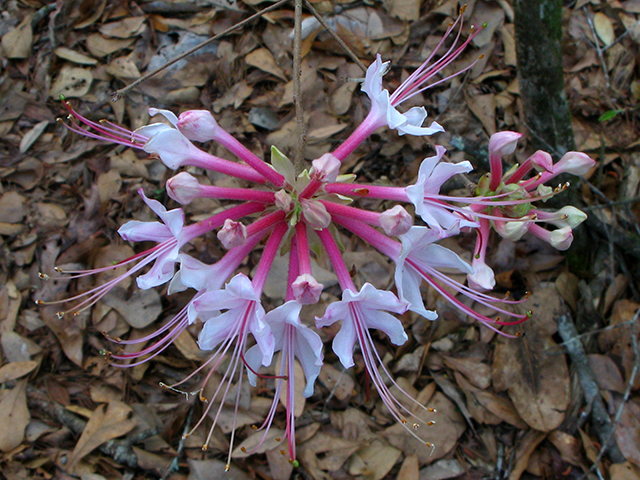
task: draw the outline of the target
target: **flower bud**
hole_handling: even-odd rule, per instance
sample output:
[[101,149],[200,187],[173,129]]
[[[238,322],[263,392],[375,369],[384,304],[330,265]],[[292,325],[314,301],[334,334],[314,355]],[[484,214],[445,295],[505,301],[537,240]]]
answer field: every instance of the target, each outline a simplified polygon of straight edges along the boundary
[[397,205],[392,208],[380,214],[380,225],[388,236],[399,236],[407,233],[412,226],[412,218],[406,210],[401,205]]
[[564,227],[550,232],[548,236],[548,242],[555,248],[561,251],[567,250],[571,245],[573,238],[572,229],[569,227]]
[[554,168],[553,159],[549,153],[541,150],[537,150],[529,159],[534,167],[537,171],[548,172],[552,172]]
[[275,204],[277,208],[287,213],[291,210],[292,206],[292,199],[290,195],[283,189],[282,189],[275,193]]
[[323,204],[318,201],[312,200],[303,200],[301,203],[302,210],[305,220],[313,229],[320,230],[328,227],[331,221],[331,217]]
[[579,152],[568,152],[554,165],[553,174],[568,173],[579,176],[585,175],[595,164],[596,162],[587,155]]
[[516,220],[512,220],[508,221],[494,221],[494,227],[497,233],[504,238],[514,241],[520,240],[525,233],[529,230],[530,222],[526,221]]
[[312,275],[308,274],[302,274],[296,278],[296,279],[292,284],[292,288],[295,299],[301,304],[314,304],[318,302],[323,289],[323,285],[316,281]]
[[179,115],[176,126],[188,139],[201,142],[205,142],[216,138],[216,132],[218,125],[212,114],[208,111],[204,110],[189,110]]
[[510,131],[503,131],[491,135],[489,143],[489,155],[502,157],[511,154],[515,151],[519,138],[521,138],[522,134]]
[[339,174],[341,163],[339,159],[330,153],[326,153],[319,158],[312,161],[312,165],[314,169],[314,175],[317,180],[324,183],[335,182]]
[[491,290],[494,288],[496,282],[493,270],[485,263],[474,259],[472,263],[473,273],[467,275],[468,284],[470,288],[480,291]]
[[580,210],[572,206],[566,206],[561,208],[557,213],[567,218],[563,218],[563,219],[569,227],[573,229],[579,225],[587,219],[587,215]]
[[229,249],[242,245],[246,242],[247,234],[246,226],[239,222],[230,219],[226,219],[222,229],[218,232],[217,236],[224,248]]
[[195,177],[186,172],[182,172],[169,179],[166,183],[166,188],[168,196],[180,204],[186,205],[200,196],[201,186]]

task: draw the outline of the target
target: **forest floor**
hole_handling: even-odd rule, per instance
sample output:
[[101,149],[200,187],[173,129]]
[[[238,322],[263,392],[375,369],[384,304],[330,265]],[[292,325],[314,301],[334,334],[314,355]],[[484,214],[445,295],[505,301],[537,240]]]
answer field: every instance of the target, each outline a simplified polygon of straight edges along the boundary
[[[421,428],[421,435],[436,445],[434,451],[411,438],[389,415],[374,391],[369,398],[362,357],[356,353],[356,367],[344,371],[329,344],[336,330],[320,331],[325,344],[325,363],[312,396],[301,401],[297,420],[298,468],[291,466],[274,436],[249,458],[235,447],[230,471],[223,475],[231,435],[233,406],[226,407],[206,453],[201,450],[210,423],[182,440],[203,409],[198,399],[159,387],[183,379],[208,357],[197,346],[198,324],[185,331],[167,350],[143,365],[124,369],[109,365],[100,352],[114,347],[102,334],[138,339],[173,317],[192,298],[193,290],[167,296],[166,287],[140,292],[129,279],[86,312],[57,318],[58,306],[36,305],[35,300],[62,299],[105,282],[104,274],[68,282],[53,267],[91,268],[123,259],[135,252],[116,232],[127,220],[156,220],[136,192],[139,188],[175,209],[163,186],[172,173],[157,159],[135,150],[76,135],[55,121],[68,114],[58,97],[63,93],[77,111],[95,120],[104,118],[133,130],[149,122],[148,108],[209,109],[224,128],[262,158],[268,158],[271,144],[291,155],[297,143],[292,90],[292,4],[285,4],[227,35],[138,86],[117,102],[111,102],[113,92],[270,4],[261,0],[133,1],[93,0],[50,3],[39,0],[1,0],[0,135],[0,479],[83,479],[327,479],[398,480],[560,478],[640,479],[640,356],[638,350],[640,298],[640,128],[637,107],[640,96],[640,1],[579,0],[564,8],[564,65],[577,149],[597,160],[597,166],[572,187],[589,220],[575,230],[575,245],[564,254],[529,236],[515,243],[492,236],[488,262],[497,271],[497,294],[520,298],[532,292],[522,308],[534,310],[519,339],[504,338],[465,317],[425,285],[425,300],[441,317],[432,323],[410,313],[401,316],[410,340],[398,349],[383,335],[373,335],[382,358],[406,391],[437,411],[434,426]],[[346,160],[344,170],[367,182],[404,186],[414,183],[421,160],[432,153],[434,143],[447,147],[449,161],[471,160],[476,169],[469,177],[474,182],[487,170],[487,138],[496,131],[511,130],[525,134],[512,161],[523,161],[532,151],[518,90],[512,2],[469,0],[464,14],[467,25],[488,24],[448,72],[478,61],[471,70],[413,99],[447,130],[432,137],[412,137],[381,130]],[[379,54],[392,63],[384,85],[395,87],[429,55],[460,8],[457,0],[311,1],[366,66]],[[302,43],[302,100],[307,128],[305,158],[313,159],[332,149],[363,120],[369,105],[357,82],[365,73],[322,28],[312,28]],[[361,280],[389,289],[393,279],[393,263],[345,236],[350,261]],[[252,435],[251,425],[261,423],[274,395],[265,381],[258,388],[242,391],[235,445]],[[222,254],[214,236],[206,236],[188,248],[204,262],[213,263]],[[183,208],[189,220],[199,220],[221,206],[217,200],[201,199]],[[475,237],[468,233],[444,243],[470,262]],[[280,303],[285,279],[273,277],[265,294],[267,304]],[[204,145],[212,153],[232,159],[220,145]],[[260,255],[249,256],[242,271],[250,273]],[[209,184],[228,185],[226,178],[209,174]],[[277,412],[275,429],[284,428],[283,412]],[[307,321],[320,314],[320,306],[305,313]],[[329,286],[325,295],[333,299],[338,292]],[[465,188],[453,183],[447,191]]]

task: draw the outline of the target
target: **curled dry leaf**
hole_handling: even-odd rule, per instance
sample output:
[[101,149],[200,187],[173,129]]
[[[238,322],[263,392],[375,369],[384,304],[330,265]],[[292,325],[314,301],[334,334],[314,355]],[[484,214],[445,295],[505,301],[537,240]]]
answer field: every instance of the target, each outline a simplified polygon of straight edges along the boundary
[[22,59],[30,57],[33,40],[33,34],[31,25],[32,15],[27,15],[19,25],[5,34],[2,38],[2,46],[5,54],[8,58],[17,59]]

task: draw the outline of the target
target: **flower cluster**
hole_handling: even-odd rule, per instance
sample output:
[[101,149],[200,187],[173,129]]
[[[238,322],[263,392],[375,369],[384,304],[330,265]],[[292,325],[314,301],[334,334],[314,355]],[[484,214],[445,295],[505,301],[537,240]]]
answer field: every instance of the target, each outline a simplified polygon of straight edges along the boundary
[[[148,346],[131,354],[123,350],[105,353],[115,366],[135,366],[163,352],[188,326],[200,324],[198,346],[211,354],[206,363],[179,384],[167,386],[173,390],[198,373],[205,373],[200,393],[205,411],[195,429],[208,417],[214,418],[204,450],[229,396],[235,396],[236,410],[245,372],[250,385],[255,385],[261,368],[272,365],[275,352],[281,352],[273,404],[263,425],[264,439],[273,423],[282,391],[286,400],[286,436],[291,463],[297,464],[295,446],[294,365],[299,362],[306,378],[304,396],[311,396],[323,362],[322,341],[304,316],[304,306],[319,302],[324,288],[312,274],[312,258],[321,253],[331,264],[343,293],[340,300],[330,304],[314,324],[317,329],[342,322],[331,346],[344,368],[353,367],[356,344],[362,355],[368,375],[392,416],[414,437],[422,420],[414,412],[433,413],[433,408],[406,408],[409,397],[392,378],[375,348],[370,330],[380,330],[397,346],[409,339],[398,316],[410,310],[434,321],[438,315],[424,304],[421,288],[423,280],[457,308],[502,335],[501,326],[524,322],[532,313],[512,313],[507,305],[519,302],[495,298],[484,292],[494,287],[493,271],[485,262],[490,228],[515,241],[528,232],[563,250],[571,244],[571,230],[586,217],[572,206],[553,213],[533,208],[532,202],[543,201],[561,189],[551,190],[543,184],[563,171],[581,175],[595,163],[588,156],[571,151],[555,164],[547,152],[537,152],[524,163],[502,174],[502,157],[513,152],[520,134],[506,131],[492,136],[489,143],[491,172],[481,179],[473,196],[466,198],[441,195],[441,185],[455,175],[471,172],[469,161],[453,164],[442,160],[446,149],[436,145],[434,155],[422,161],[416,183],[405,188],[354,183],[354,176],[340,174],[341,162],[378,128],[388,127],[403,135],[429,135],[444,130],[435,122],[425,128],[426,109],[415,107],[402,114],[397,106],[410,97],[434,85],[432,78],[451,63],[475,35],[452,47],[433,65],[430,58],[392,93],[382,87],[382,78],[389,66],[378,57],[369,68],[362,89],[372,101],[369,115],[339,147],[311,162],[311,167],[301,172],[276,148],[271,149],[271,163],[266,163],[220,127],[208,111],[186,111],[178,116],[167,110],[149,109],[150,116],[161,115],[167,122],[154,123],[132,132],[108,122],[95,122],[79,114],[66,102],[72,122],[66,126],[77,133],[140,149],[160,159],[170,169],[194,166],[230,175],[253,186],[232,188],[200,184],[197,178],[182,170],[166,182],[166,192],[183,206],[200,197],[220,199],[236,203],[202,221],[187,224],[182,208],[170,209],[138,192],[162,222],[128,222],[118,230],[124,241],[154,241],[158,245],[119,264],[88,272],[63,272],[77,277],[127,265],[132,267],[106,284],[70,299],[75,307],[57,315],[76,314],[98,302],[114,285],[135,273],[141,290],[167,284],[169,293],[192,289],[196,292],[190,302],[169,322],[147,337],[131,340],[107,337],[119,345],[141,343]],[[395,262],[395,292],[381,290],[369,283],[358,286],[343,259],[340,236],[348,231]],[[275,258],[284,251],[288,257],[288,272],[285,303],[267,312],[260,299]],[[183,252],[183,245],[208,232],[214,232],[227,253],[214,264],[205,264]],[[464,231],[476,230],[478,241],[472,265],[436,242]],[[192,142],[217,142],[242,161],[237,163],[211,155]],[[252,278],[236,271],[250,252],[258,248],[263,249]],[[357,206],[362,198],[382,199],[397,205],[380,213]],[[477,303],[492,308],[496,316],[482,315],[450,292],[458,292]],[[210,396],[205,399],[205,386],[216,370],[223,376]],[[467,274],[467,286],[445,274],[452,270]],[[551,224],[558,229],[547,231],[539,223]],[[459,18],[447,33],[462,25]],[[401,204],[411,205],[415,218]],[[540,173],[527,179],[532,168]]]

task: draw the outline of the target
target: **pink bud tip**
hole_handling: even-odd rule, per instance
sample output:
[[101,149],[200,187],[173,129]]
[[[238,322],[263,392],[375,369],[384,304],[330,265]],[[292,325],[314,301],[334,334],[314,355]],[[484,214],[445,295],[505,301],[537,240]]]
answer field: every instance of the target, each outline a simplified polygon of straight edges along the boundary
[[218,124],[210,112],[205,110],[191,110],[182,113],[178,118],[177,127],[183,135],[189,139],[201,142],[205,142],[216,138],[216,132],[218,128]]
[[323,285],[316,281],[312,275],[308,274],[304,274],[297,277],[295,281],[292,284],[292,288],[295,299],[301,304],[314,304],[318,302],[323,289]]
[[241,223],[230,219],[226,219],[222,229],[218,232],[217,236],[224,248],[229,249],[242,245],[246,242],[247,234],[247,228]]
[[319,158],[312,161],[312,163],[314,170],[314,175],[317,180],[324,183],[328,183],[335,182],[339,174],[341,163],[339,159],[330,153],[326,153]]
[[412,226],[412,217],[402,206],[398,205],[380,214],[380,225],[388,236],[399,236],[408,232]]
[[179,203],[185,205],[191,203],[195,198],[199,197],[201,187],[196,178],[186,172],[182,172],[169,179],[166,183],[166,188],[168,196]]

